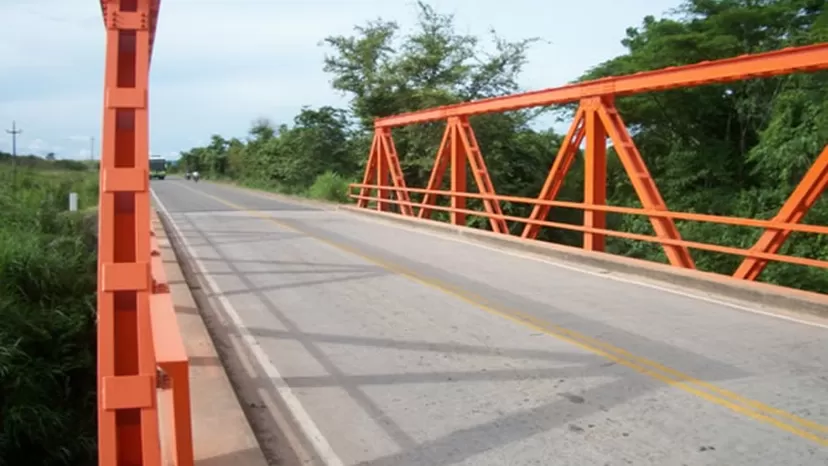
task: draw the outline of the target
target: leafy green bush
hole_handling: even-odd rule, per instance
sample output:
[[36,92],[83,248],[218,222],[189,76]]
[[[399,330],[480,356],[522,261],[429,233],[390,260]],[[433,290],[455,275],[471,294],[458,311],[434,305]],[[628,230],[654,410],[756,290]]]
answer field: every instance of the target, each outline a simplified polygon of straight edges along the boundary
[[8,170],[0,170],[0,331],[0,465],[92,465],[96,463],[96,404],[95,323],[96,262],[94,228],[90,228],[88,214],[66,212],[68,191],[78,192],[83,205],[92,206],[97,200],[96,178],[94,172],[18,172],[13,184]]
[[345,203],[349,201],[348,192],[348,180],[336,173],[329,171],[318,176],[308,190],[308,196],[315,199]]

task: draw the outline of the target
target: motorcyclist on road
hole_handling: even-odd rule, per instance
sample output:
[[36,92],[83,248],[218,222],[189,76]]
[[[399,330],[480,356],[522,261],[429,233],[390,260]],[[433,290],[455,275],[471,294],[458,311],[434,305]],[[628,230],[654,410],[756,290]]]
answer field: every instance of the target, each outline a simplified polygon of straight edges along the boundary
[[200,176],[198,171],[194,171],[192,174],[192,178],[193,178],[195,182],[198,182]]

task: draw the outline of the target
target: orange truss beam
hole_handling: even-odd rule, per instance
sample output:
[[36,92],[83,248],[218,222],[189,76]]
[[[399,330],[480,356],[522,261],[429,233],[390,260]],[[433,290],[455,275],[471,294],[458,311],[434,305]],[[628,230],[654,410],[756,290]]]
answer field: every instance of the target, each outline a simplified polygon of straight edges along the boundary
[[[386,187],[390,177],[393,187],[402,189],[393,189],[398,200],[408,202],[408,204],[400,204],[401,213],[409,216],[413,215],[408,194],[403,176],[401,167],[391,133],[390,128],[376,129],[366,166],[362,184],[367,185],[374,183],[378,186],[378,196],[381,200],[377,202],[377,210],[384,211],[388,210],[390,203],[382,201],[390,196]],[[361,191],[361,195],[366,196],[370,193],[370,189],[364,187]],[[368,200],[358,202],[358,207],[367,207]]]
[[[754,281],[770,260],[822,267],[824,262],[776,254],[792,230],[826,234],[818,227],[799,223],[828,185],[828,146],[822,153],[774,219],[770,221],[670,212],[614,104],[614,97],[639,93],[828,69],[828,42],[809,46],[795,47],[769,52],[596,80],[560,87],[434,108],[376,119],[375,132],[390,135],[391,128],[446,119],[448,124],[426,189],[407,189],[401,177],[393,182],[403,214],[410,215],[409,208],[420,207],[419,218],[429,218],[433,210],[448,211],[454,224],[465,225],[467,215],[481,215],[490,219],[494,231],[508,233],[506,220],[524,224],[522,238],[535,239],[543,226],[581,231],[584,235],[584,248],[593,251],[604,251],[606,235],[661,243],[670,264],[694,270],[695,265],[690,248],[740,255],[746,258],[733,276]],[[467,118],[474,115],[503,112],[538,106],[568,103],[581,101],[574,120],[553,163],[543,188],[536,199],[496,195]],[[683,240],[673,219],[759,227],[767,229],[750,251]],[[634,209],[606,205],[607,138],[609,138],[644,208]],[[586,142],[584,203],[569,203],[555,200],[584,140]],[[647,215],[655,231],[656,237],[608,230],[606,226],[606,211]],[[351,187],[359,187],[358,206],[365,208],[370,201],[378,201],[378,209],[387,197],[373,198],[367,196],[371,190],[387,191],[386,177],[374,185],[370,184],[378,149],[373,149],[363,183]],[[552,206],[584,209],[583,226],[549,222],[546,218]],[[532,214],[526,219],[502,215],[501,201],[533,204]],[[466,163],[468,159],[481,194],[466,192]],[[466,208],[466,198],[481,199],[487,212],[476,212]],[[451,190],[440,191],[444,175],[451,166]],[[423,194],[422,203],[414,204],[403,198],[410,192]],[[451,196],[451,207],[438,206],[435,201],[439,195]],[[399,164],[395,151],[391,160]]]
[[606,78],[554,88],[440,107],[376,119],[375,127],[394,127],[440,120],[458,116],[467,116],[516,110],[533,107],[574,102],[585,98],[611,95],[618,96],[677,88],[735,81],[758,77],[766,77],[802,71],[814,71],[828,69],[828,42],[809,46],[789,48],[760,54],[746,55],[727,59],[701,62],[696,64],[669,68],[623,76]]
[[[772,221],[779,226],[773,229],[766,229],[755,245],[749,251],[776,254],[791,233],[791,229],[786,229],[784,224],[798,224],[817,200],[828,187],[828,144],[826,146],[782,207]],[[750,280],[756,280],[768,264],[768,260],[746,257],[734,273],[735,278]]]
[[[584,248],[591,251],[605,251],[605,234],[589,232],[598,229],[606,229],[605,210],[589,209],[589,206],[606,206],[606,139],[609,137],[644,209],[649,211],[668,212],[667,207],[641,155],[632,140],[617,110],[611,97],[591,97],[583,100],[576,113],[575,119],[552,167],[537,200],[544,201],[554,201],[575,158],[582,140],[586,139],[585,165],[584,220]],[[667,257],[672,265],[684,268],[696,268],[689,250],[686,246],[675,246],[681,237],[672,218],[650,215],[650,221],[658,238],[668,240],[662,243]],[[536,203],[529,217],[530,221],[545,221],[550,209],[549,205]],[[536,238],[541,225],[534,223],[527,223],[522,234],[523,238]]]
[[[453,117],[448,119],[447,126],[429,179],[428,190],[440,190],[446,169],[451,168],[450,192],[460,194],[467,193],[467,175],[466,168],[467,162],[472,171],[472,176],[481,194],[489,196],[496,196],[495,190],[473,131],[466,117]],[[493,216],[489,217],[493,232],[508,234],[509,230],[503,216],[499,201],[492,198],[483,198],[484,209]],[[432,209],[428,207],[436,204],[436,195],[432,193],[425,193],[418,215],[421,218],[430,218]],[[466,213],[457,210],[453,210],[450,214],[452,224],[466,226]],[[462,196],[452,195],[450,199],[452,209],[466,209],[466,198]]]

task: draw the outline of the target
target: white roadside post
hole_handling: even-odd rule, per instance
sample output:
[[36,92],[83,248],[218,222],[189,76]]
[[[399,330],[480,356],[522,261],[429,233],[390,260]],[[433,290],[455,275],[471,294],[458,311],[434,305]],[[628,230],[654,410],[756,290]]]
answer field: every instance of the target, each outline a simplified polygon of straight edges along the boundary
[[69,195],[69,210],[74,212],[78,210],[78,194],[74,192],[70,192]]

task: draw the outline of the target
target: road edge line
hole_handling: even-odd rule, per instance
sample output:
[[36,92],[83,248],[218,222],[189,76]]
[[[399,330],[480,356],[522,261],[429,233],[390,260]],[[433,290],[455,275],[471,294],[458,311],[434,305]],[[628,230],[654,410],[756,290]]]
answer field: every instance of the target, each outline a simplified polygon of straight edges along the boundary
[[[314,457],[327,466],[343,466],[343,462],[334,451],[309,414],[285,381],[278,370],[271,362],[255,338],[243,322],[239,314],[226,297],[218,293],[219,288],[211,276],[205,273],[206,269],[203,263],[195,255],[193,250],[161,200],[155,192],[151,190],[152,197],[159,210],[158,216],[165,228],[173,230],[169,237],[171,245],[181,247],[187,255],[186,261],[190,262],[201,277],[198,281],[204,281],[213,297],[217,299],[241,338],[247,350],[255,359],[257,364],[267,377],[304,438],[313,448]],[[299,462],[305,464],[308,455],[303,453],[303,448],[290,442]],[[246,417],[248,429],[254,430]],[[229,383],[225,368],[221,367]],[[241,402],[234,390],[237,401]],[[211,335],[211,344],[215,345]],[[239,403],[239,410],[243,409]]]

